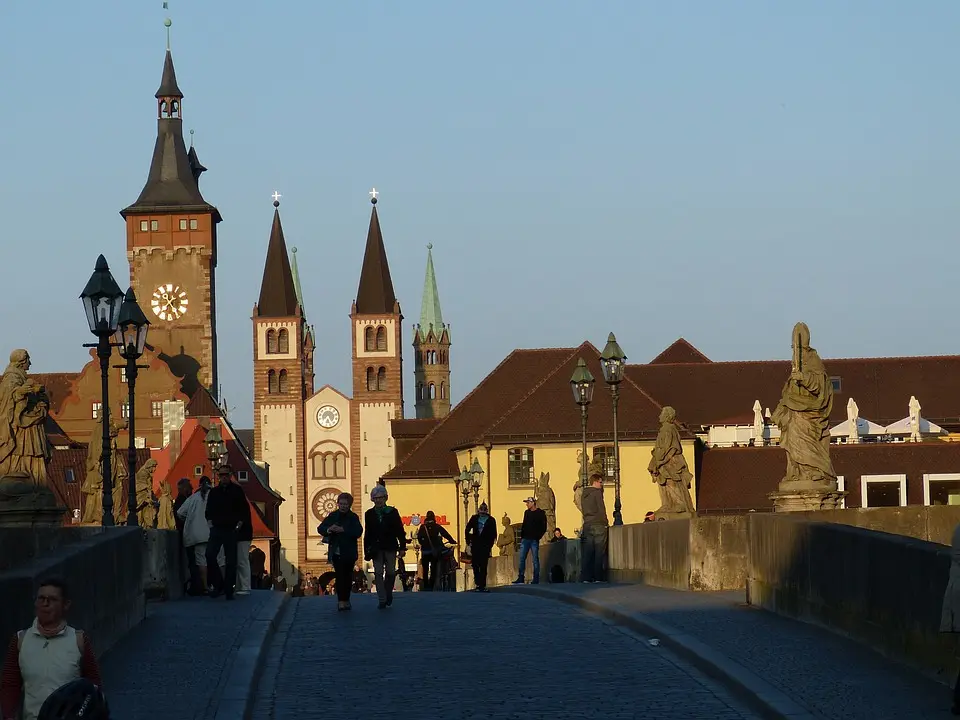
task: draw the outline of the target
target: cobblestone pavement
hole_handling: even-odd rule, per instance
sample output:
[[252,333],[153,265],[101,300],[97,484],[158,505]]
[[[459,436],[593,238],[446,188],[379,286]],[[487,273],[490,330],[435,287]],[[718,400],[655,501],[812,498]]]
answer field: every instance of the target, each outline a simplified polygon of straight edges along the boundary
[[567,605],[517,594],[399,593],[392,608],[378,611],[374,595],[356,597],[351,613],[336,613],[334,597],[292,599],[274,636],[255,697],[252,720],[289,720],[319,717],[395,718],[400,717],[476,718],[495,720],[510,718],[654,718],[723,720],[755,717],[723,689],[662,649],[635,635]]
[[223,599],[189,598],[167,603],[149,604],[146,619],[107,653],[101,661],[104,686],[111,708],[111,715],[121,720],[208,720],[214,717],[219,697],[232,665],[233,653],[257,611],[271,596],[271,591],[255,591],[249,596],[239,596],[230,603]]
[[567,584],[546,587],[553,591],[583,594],[590,599],[651,618],[692,636],[743,666],[816,715],[837,720],[914,720],[918,718],[948,718],[951,695],[948,687],[886,658],[864,646],[822,628],[745,606],[743,593],[696,593],[634,585],[594,585]]

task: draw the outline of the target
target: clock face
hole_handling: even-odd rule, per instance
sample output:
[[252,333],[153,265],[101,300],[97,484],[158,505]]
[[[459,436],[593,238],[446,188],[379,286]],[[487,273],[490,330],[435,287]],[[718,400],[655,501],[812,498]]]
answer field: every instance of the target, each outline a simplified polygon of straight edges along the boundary
[[154,291],[151,301],[151,307],[153,312],[159,319],[173,321],[183,316],[187,311],[189,302],[186,291],[179,286],[171,283],[162,284]]
[[340,420],[340,414],[336,407],[329,405],[324,405],[317,412],[317,421],[320,426],[326,429],[331,429],[337,426]]
[[327,489],[319,492],[315,495],[311,504],[312,511],[316,519],[322,522],[330,513],[337,509],[337,503],[338,491],[331,489]]

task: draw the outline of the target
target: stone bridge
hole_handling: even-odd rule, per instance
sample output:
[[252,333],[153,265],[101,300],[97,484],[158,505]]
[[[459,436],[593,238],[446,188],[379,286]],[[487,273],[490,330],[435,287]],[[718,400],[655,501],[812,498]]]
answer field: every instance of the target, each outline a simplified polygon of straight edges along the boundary
[[[15,628],[28,620],[34,582],[48,571],[66,575],[75,589],[75,623],[89,629],[102,656],[105,689],[120,720],[188,718],[273,719],[328,716],[403,717],[427,713],[443,717],[526,718],[638,717],[651,718],[947,718],[955,663],[952,639],[935,632],[950,553],[942,544],[852,526],[881,522],[875,513],[866,521],[848,514],[844,521],[764,515],[672,521],[612,529],[610,561],[614,584],[547,584],[495,588],[493,593],[399,593],[392,608],[378,611],[374,595],[356,597],[351,613],[337,613],[334,597],[293,598],[283,592],[259,591],[234,601],[178,598],[176,591],[164,592],[165,565],[177,572],[175,547],[167,533],[122,528],[36,542],[31,560],[0,568],[0,621]],[[543,548],[543,563],[575,564],[576,543]],[[491,571],[502,580],[512,580],[514,558],[495,559]],[[7,558],[10,537],[0,530],[0,557]],[[144,587],[169,601],[144,603]],[[932,536],[929,516],[913,533]],[[885,522],[906,523],[902,513]],[[19,551],[29,555],[24,536]]]

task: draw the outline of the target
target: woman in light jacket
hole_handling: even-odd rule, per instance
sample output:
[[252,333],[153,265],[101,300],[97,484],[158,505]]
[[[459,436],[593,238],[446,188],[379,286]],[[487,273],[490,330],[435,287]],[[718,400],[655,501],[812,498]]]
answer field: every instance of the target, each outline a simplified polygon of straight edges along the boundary
[[192,494],[177,511],[176,515],[184,521],[183,532],[183,542],[187,552],[193,554],[200,577],[201,587],[204,592],[208,590],[208,575],[206,557],[206,548],[210,533],[209,524],[205,516],[207,500],[211,487],[211,481],[207,476],[203,476],[200,481],[200,487],[198,492]]
[[[960,633],[960,524],[958,524],[953,533],[951,551],[951,562],[948,582],[943,598],[940,631],[947,633]],[[960,715],[960,673],[954,683],[952,715]]]

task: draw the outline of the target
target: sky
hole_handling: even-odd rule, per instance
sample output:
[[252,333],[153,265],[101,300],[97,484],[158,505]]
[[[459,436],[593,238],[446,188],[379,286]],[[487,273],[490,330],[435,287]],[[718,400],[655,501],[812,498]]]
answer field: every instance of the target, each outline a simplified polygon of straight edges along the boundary
[[252,424],[251,313],[259,288],[277,189],[288,246],[296,246],[307,315],[317,332],[316,381],[350,393],[350,306],[356,293],[370,209],[368,190],[380,191],[378,208],[395,288],[405,316],[406,413],[413,416],[412,326],[419,317],[427,244],[432,243],[444,318],[452,326],[452,400],[459,401],[514,348],[602,344],[612,330],[631,361],[645,362],[682,335],[713,360],[789,358],[792,324],[804,320],[822,357],[960,353],[960,318],[956,306],[960,94],[956,90],[960,4],[953,0],[691,1],[366,2],[171,0],[166,12],[159,0],[55,4],[6,0],[0,6],[0,215],[3,219],[0,330],[8,348],[27,347],[38,372],[77,371],[85,363],[89,336],[78,296],[102,252],[122,286],[128,285],[124,223],[117,212],[136,199],[146,178],[156,132],[156,92],[166,43],[163,21],[168,14],[185,121],[206,168],[200,189],[220,211],[217,316],[222,392],[237,427]]

